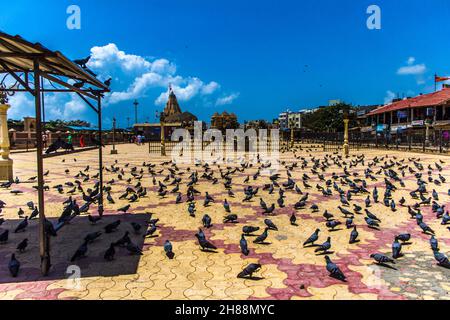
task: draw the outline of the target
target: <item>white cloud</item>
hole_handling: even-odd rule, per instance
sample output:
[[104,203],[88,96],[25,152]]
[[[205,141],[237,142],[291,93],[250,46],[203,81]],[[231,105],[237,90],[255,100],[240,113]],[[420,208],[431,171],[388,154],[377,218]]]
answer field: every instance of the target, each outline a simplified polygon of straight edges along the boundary
[[142,57],[135,55],[127,54],[123,51],[119,50],[116,44],[111,43],[107,45],[100,47],[101,46],[96,46],[91,49],[91,58],[88,63],[88,67],[94,70],[102,70],[110,68],[119,66],[123,71],[132,72],[142,72],[142,70],[150,70],[152,64],[146,60]]
[[234,102],[234,100],[238,98],[240,94],[238,93],[234,93],[227,96],[222,97],[217,99],[216,103],[216,107],[217,106],[227,105],[230,104]]
[[[197,96],[206,96],[214,93],[221,87],[217,82],[213,81],[206,84],[197,77],[184,77],[176,74],[178,69],[175,64],[164,58],[157,59],[150,61],[145,57],[125,53],[118,48],[116,44],[112,43],[102,47],[93,47],[91,50],[91,59],[87,65],[99,74],[107,74],[115,78],[122,79],[122,83],[116,86],[113,82],[112,88],[113,92],[106,96],[106,105],[143,97],[147,96],[149,90],[156,88],[164,88],[164,90],[155,101],[155,104],[160,105],[166,102],[168,94],[166,90],[170,83],[174,91],[180,101],[188,101]],[[120,87],[118,91],[113,89]],[[120,73],[119,77],[116,73]]]
[[8,111],[8,118],[12,119],[19,120],[24,117],[29,116],[35,116],[35,109],[34,100],[30,99],[27,94],[22,92],[18,92],[13,96],[9,98],[9,103],[11,107]]
[[407,62],[407,66],[403,66],[398,69],[397,72],[398,75],[420,75],[424,74],[427,70],[426,65],[424,64],[414,64],[416,60],[416,58],[411,56],[407,59],[406,64]]
[[203,86],[202,90],[202,94],[208,95],[213,93],[220,88],[220,86],[217,82],[213,81],[208,84],[204,86]]
[[396,98],[397,95],[393,92],[389,90],[386,93],[386,97],[384,98],[384,102],[385,106],[386,104],[390,104],[394,98]]
[[418,65],[413,65],[401,67],[397,70],[397,74],[402,75],[420,75],[426,72],[427,68],[426,68],[425,64],[416,64]]
[[413,65],[416,59],[414,58],[416,57],[409,57],[407,61],[408,66],[409,65]]
[[[110,77],[113,79],[111,86],[111,93],[106,94],[103,103],[104,107],[122,102],[156,95],[155,105],[164,105],[168,97],[168,86],[171,85],[180,102],[185,102],[195,98],[200,98],[204,105],[213,104],[220,92],[220,84],[214,81],[206,82],[195,76],[184,76],[177,74],[177,65],[165,58],[156,58],[149,56],[141,56],[127,53],[119,49],[116,44],[112,43],[103,46],[96,46],[91,49],[91,58],[87,64],[90,69],[99,75],[99,79],[104,80]],[[89,107],[75,94],[45,94],[45,114],[46,120],[57,119],[85,119],[89,114]],[[10,99],[12,107],[9,112],[9,117],[19,119],[25,116],[35,116],[34,99],[26,93],[18,93]],[[219,99],[225,104],[231,103],[236,97],[230,96]],[[46,86],[50,86],[47,81]]]

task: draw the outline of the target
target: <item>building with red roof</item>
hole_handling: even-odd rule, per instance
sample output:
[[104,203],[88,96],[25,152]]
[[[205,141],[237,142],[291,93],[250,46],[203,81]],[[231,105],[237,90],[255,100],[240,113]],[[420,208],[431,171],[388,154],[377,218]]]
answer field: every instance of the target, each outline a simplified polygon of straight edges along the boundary
[[367,114],[366,127],[360,129],[362,131],[374,133],[379,132],[394,134],[399,131],[408,130],[422,129],[426,127],[437,130],[450,130],[450,88],[445,86],[442,90],[427,94],[422,94],[415,97],[400,99],[395,99],[392,103],[382,106],[371,111]]

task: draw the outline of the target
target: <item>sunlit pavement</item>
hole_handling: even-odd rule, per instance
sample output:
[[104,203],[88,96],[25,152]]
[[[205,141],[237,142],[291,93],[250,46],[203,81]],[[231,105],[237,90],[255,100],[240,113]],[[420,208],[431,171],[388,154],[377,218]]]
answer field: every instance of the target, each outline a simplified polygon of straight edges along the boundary
[[[311,171],[311,160],[303,172],[298,166],[291,174],[304,193],[309,193],[308,205],[304,209],[294,210],[293,205],[302,196],[291,190],[286,191],[285,208],[277,207],[270,218],[278,227],[279,231],[269,231],[268,245],[253,244],[253,237],[247,237],[250,253],[247,257],[240,253],[239,243],[243,225],[254,225],[264,229],[264,216],[259,205],[260,196],[268,204],[277,203],[278,189],[271,195],[261,187],[271,181],[266,175],[253,180],[254,167],[233,175],[233,191],[237,197],[229,198],[222,181],[217,166],[210,165],[220,182],[216,184],[201,178],[195,188],[202,193],[196,197],[196,217],[190,217],[187,210],[186,197],[187,165],[179,165],[180,170],[184,172],[180,189],[183,194],[183,203],[175,204],[176,194],[169,194],[161,200],[146,167],[141,184],[148,189],[148,196],[133,203],[126,214],[116,210],[129,202],[118,198],[126,189],[131,168],[135,166],[140,170],[143,162],[156,164],[155,172],[162,170],[161,162],[169,160],[149,153],[147,146],[118,145],[118,155],[109,155],[110,147],[104,150],[105,167],[109,167],[117,160],[118,166],[125,169],[124,180],[119,181],[116,174],[105,171],[105,182],[115,178],[111,194],[116,204],[105,203],[105,218],[93,226],[84,215],[77,217],[68,225],[62,228],[51,242],[52,269],[48,277],[40,276],[37,226],[38,220],[32,220],[25,232],[15,234],[14,229],[21,220],[17,213],[21,207],[28,216],[31,212],[25,204],[31,200],[37,203],[37,193],[33,187],[36,183],[22,183],[0,191],[0,199],[7,203],[1,214],[5,221],[0,228],[10,230],[8,242],[0,245],[0,298],[5,299],[293,299],[450,299],[450,270],[436,265],[429,243],[429,236],[423,233],[398,200],[404,196],[408,204],[414,204],[408,193],[417,188],[416,177],[408,172],[403,180],[406,186],[392,193],[397,205],[397,211],[393,212],[381,202],[372,205],[370,210],[382,219],[380,231],[367,228],[363,214],[355,216],[360,242],[355,244],[348,244],[351,229],[345,228],[345,219],[338,209],[339,198],[334,191],[333,196],[324,197],[315,184],[325,185]],[[62,195],[53,186],[75,180],[74,176],[89,165],[90,169],[86,173],[92,177],[98,172],[97,151],[80,153],[45,159],[45,170],[50,170],[45,183],[51,188],[46,193],[46,215],[50,218],[59,218],[71,187],[65,186]],[[367,162],[377,156],[389,155],[386,160],[406,158],[405,164],[411,164],[407,157],[418,157],[424,165],[423,177],[428,179],[427,166],[441,159],[445,162],[441,174],[450,182],[450,163],[447,157],[434,155],[401,152],[360,150],[351,155],[365,154]],[[323,255],[316,255],[313,248],[303,248],[303,243],[318,227],[320,231],[319,244],[331,236],[332,246],[330,257],[348,278],[346,283],[328,276]],[[412,235],[411,244],[403,246],[404,256],[396,260],[395,270],[373,264],[370,253],[381,252],[391,256],[391,247],[395,234],[408,233]],[[117,232],[105,234],[88,246],[87,256],[73,263],[68,261],[88,233],[102,231],[105,225],[118,219],[122,220]],[[110,243],[122,237],[125,231],[130,231],[131,240],[143,248],[143,256],[132,256],[123,248],[116,248],[115,261],[107,262],[102,257]],[[437,233],[442,253],[450,253],[450,232],[432,212],[430,206],[422,206],[424,221]],[[36,175],[35,153],[13,154],[15,175],[23,182]],[[213,225],[210,229],[203,228],[207,238],[219,248],[216,253],[201,251],[194,235],[202,225],[201,220],[205,213],[211,216]],[[13,279],[8,272],[8,260],[24,237],[30,240],[25,252],[15,254],[21,265],[19,276]],[[255,274],[260,280],[240,279],[235,276],[250,263],[259,263],[263,268]],[[149,212],[159,219],[157,237],[143,239]],[[322,214],[326,209],[344,224],[335,231],[328,231]],[[447,204],[450,197],[446,194],[450,184],[444,183],[440,186],[429,184],[427,189],[439,191],[439,204]],[[238,223],[222,223],[225,212],[222,204],[225,197],[230,204],[231,212],[238,215]],[[243,188],[248,185],[260,188],[257,196],[249,202],[243,202]],[[381,200],[384,192],[384,175],[378,174],[378,181],[367,180],[369,192],[378,185]],[[67,267],[77,265],[82,273],[80,281],[69,279]],[[171,241],[175,257],[169,260],[162,248],[166,239]],[[304,172],[310,176],[311,189],[304,189],[300,179]],[[280,158],[287,163],[299,162],[291,153],[283,153]],[[202,206],[206,190],[216,201],[207,207]],[[342,173],[342,168],[334,166],[323,173],[328,180],[333,172]],[[133,221],[145,226],[140,234],[135,234],[131,225]],[[351,202],[364,206],[365,195],[356,195]],[[348,169],[364,178],[362,165]],[[84,189],[92,188],[97,179],[90,178],[88,182],[83,182]],[[281,167],[279,184],[287,180],[286,170]],[[289,216],[296,211],[297,226],[290,225]],[[166,168],[156,179],[162,182],[169,172]],[[313,214],[309,207],[314,203],[319,206],[319,212]],[[201,177],[204,168],[191,165],[191,171],[198,170]],[[93,216],[97,214],[97,205],[92,205],[89,211]],[[296,154],[310,159],[309,152],[303,151]],[[80,206],[84,203],[77,192],[73,197],[77,199]],[[324,152],[313,152],[311,156],[324,157]],[[11,189],[25,192],[17,195],[11,194]],[[132,179],[130,186],[136,185],[137,180]],[[438,173],[435,169],[432,177],[437,177]],[[244,183],[248,175],[250,180]]]

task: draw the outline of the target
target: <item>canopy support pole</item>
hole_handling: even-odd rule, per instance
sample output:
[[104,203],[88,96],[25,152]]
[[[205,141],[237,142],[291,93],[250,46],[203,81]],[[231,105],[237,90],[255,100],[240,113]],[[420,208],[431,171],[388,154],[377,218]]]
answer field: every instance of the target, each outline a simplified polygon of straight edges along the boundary
[[103,152],[102,148],[103,148],[102,126],[102,122],[101,101],[101,96],[102,95],[98,94],[97,99],[97,105],[98,103],[97,110],[98,116],[99,148],[99,152],[98,156],[99,164],[99,185],[100,191],[99,189],[100,194],[98,210],[100,218],[103,214],[103,209],[104,211],[103,204]]
[[36,120],[36,132],[37,154],[37,165],[38,187],[38,199],[39,221],[39,245],[41,261],[41,271],[43,276],[47,276],[51,265],[50,258],[50,241],[46,234],[45,229],[44,182],[43,167],[43,151],[41,111],[41,93],[40,72],[40,68],[38,59],[34,59],[34,89]]

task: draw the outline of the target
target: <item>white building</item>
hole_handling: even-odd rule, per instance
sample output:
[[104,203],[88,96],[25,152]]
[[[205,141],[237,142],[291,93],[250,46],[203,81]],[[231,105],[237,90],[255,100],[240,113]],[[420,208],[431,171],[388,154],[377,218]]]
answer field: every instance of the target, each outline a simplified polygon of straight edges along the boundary
[[287,111],[280,113],[278,118],[280,129],[288,129],[292,127],[298,129],[302,128],[302,111],[295,112],[288,110]]

